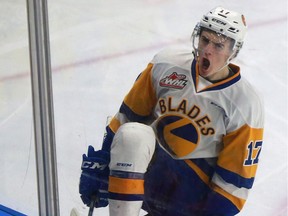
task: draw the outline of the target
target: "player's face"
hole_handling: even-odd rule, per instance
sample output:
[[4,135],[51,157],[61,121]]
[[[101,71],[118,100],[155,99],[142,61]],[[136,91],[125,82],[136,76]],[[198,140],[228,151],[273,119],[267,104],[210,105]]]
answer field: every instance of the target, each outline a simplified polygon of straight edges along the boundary
[[203,77],[207,78],[211,80],[221,79],[221,73],[229,68],[226,67],[222,67],[226,65],[227,60],[231,55],[231,46],[232,40],[222,35],[220,35],[214,32],[210,31],[203,30],[199,38],[198,50],[199,58],[199,74]]

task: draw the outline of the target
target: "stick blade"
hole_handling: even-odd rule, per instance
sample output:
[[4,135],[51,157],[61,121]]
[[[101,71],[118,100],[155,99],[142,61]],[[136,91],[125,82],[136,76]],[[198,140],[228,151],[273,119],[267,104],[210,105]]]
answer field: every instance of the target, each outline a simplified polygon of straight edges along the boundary
[[70,216],[80,216],[80,214],[76,208],[73,208],[70,213]]

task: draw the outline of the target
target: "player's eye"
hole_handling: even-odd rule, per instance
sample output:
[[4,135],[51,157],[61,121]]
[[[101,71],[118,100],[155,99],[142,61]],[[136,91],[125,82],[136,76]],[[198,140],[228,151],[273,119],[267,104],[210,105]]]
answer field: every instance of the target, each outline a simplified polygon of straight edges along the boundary
[[224,44],[220,43],[214,43],[216,49],[220,51],[224,49]]
[[206,45],[209,44],[210,41],[207,37],[203,36],[201,38],[201,42]]

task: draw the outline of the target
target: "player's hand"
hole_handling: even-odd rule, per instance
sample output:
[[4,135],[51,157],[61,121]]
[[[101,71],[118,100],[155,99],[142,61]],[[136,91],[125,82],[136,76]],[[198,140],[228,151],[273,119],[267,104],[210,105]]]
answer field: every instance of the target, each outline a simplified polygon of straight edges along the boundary
[[108,167],[110,160],[110,155],[108,152],[101,150],[97,151],[96,152],[92,146],[88,146],[88,155],[83,154],[82,160],[83,159],[81,167],[82,171],[80,179],[79,190],[83,203],[89,206],[92,200],[96,197],[95,207],[104,207],[108,205],[108,187],[109,167]]

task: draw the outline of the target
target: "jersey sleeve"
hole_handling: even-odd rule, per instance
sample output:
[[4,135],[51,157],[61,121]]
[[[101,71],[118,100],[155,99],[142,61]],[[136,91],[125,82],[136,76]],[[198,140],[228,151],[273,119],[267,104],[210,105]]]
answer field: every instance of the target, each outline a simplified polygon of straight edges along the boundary
[[124,114],[130,122],[131,121],[142,122],[144,123],[151,118],[152,113],[156,103],[156,96],[152,81],[152,71],[153,65],[151,62],[138,78],[130,91],[126,96],[120,108],[120,113]]
[[249,190],[252,188],[255,177],[262,145],[263,132],[263,128],[252,128],[246,125],[231,134],[227,134],[224,138],[224,148],[219,156],[218,162],[215,171],[215,173],[212,179],[211,186],[213,192],[208,195],[207,202],[205,207],[209,212],[210,208],[214,213],[219,213],[219,215],[235,215],[242,209],[248,196]]
[[252,107],[245,113],[237,114],[233,120],[237,125],[237,121],[242,121],[239,119],[246,115],[247,117],[246,123],[227,133],[223,138],[223,148],[219,155],[214,175],[211,181],[211,188],[213,192],[208,195],[207,202],[205,207],[208,212],[214,212],[214,214],[219,215],[231,216],[237,214],[243,207],[248,197],[249,190],[252,188],[255,178],[256,172],[258,166],[263,140],[263,125],[264,120],[262,104],[254,102],[250,107]]
[[149,63],[145,70],[139,75],[131,89],[125,97],[118,112],[113,118],[110,123],[107,129],[107,134],[109,142],[103,143],[103,148],[110,149],[111,143],[114,135],[118,129],[121,125],[127,122],[133,122],[148,123],[153,118],[152,114],[155,104],[157,103],[155,91],[153,86],[152,77],[152,72],[153,64]]

